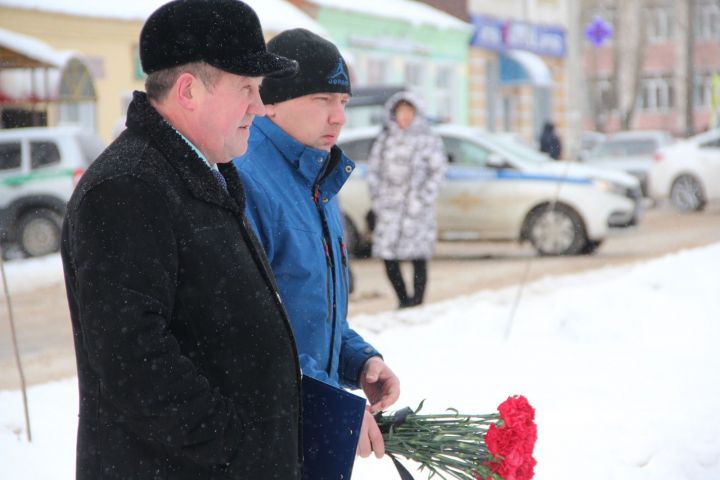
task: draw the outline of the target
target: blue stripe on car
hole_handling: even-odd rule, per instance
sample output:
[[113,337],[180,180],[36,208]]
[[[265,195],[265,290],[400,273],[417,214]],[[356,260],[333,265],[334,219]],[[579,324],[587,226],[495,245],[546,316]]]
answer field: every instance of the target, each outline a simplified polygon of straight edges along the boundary
[[[472,179],[476,179],[480,181],[533,181],[560,182],[576,184],[591,184],[593,180],[582,177],[575,177],[534,173],[527,173],[511,170],[498,170],[459,166],[451,166],[448,170],[446,176],[447,180],[452,181],[456,181]],[[357,163],[354,175],[364,179],[367,173],[367,166],[363,163]]]

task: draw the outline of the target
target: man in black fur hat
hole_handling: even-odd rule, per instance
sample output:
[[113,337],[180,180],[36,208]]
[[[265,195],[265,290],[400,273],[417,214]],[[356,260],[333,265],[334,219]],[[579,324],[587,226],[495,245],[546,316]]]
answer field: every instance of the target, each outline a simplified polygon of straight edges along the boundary
[[136,92],[128,111],[127,128],[87,170],[68,205],[62,240],[62,258],[75,342],[80,398],[76,478],[81,479],[298,479],[300,475],[300,369],[293,334],[265,255],[244,218],[244,191],[235,169],[227,163],[246,150],[252,119],[266,113],[258,91],[262,77],[293,75],[295,62],[267,51],[258,18],[251,8],[237,0],[176,0],[161,7],[148,18],[140,35],[140,58],[147,76],[146,93]]

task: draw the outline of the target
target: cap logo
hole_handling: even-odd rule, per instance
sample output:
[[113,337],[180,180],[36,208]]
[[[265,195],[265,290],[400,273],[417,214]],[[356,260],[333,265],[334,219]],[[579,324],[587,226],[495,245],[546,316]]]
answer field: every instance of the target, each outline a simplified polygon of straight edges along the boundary
[[349,86],[349,79],[342,61],[342,59],[338,59],[337,65],[331,74],[327,78],[328,84],[332,85],[336,85]]

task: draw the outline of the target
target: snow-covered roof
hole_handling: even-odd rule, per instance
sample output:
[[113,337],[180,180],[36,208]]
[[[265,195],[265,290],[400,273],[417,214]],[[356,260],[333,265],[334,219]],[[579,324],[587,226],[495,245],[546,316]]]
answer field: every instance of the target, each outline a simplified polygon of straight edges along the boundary
[[[35,38],[0,28],[0,48],[5,48],[12,51],[21,56],[27,58],[32,65],[24,65],[27,66],[50,67],[60,67],[65,64],[69,57],[73,55],[72,52],[56,50],[47,44]],[[9,66],[0,64],[0,68]]]
[[[143,21],[160,6],[168,2],[165,0],[124,0],[120,1],[92,0],[0,0],[0,6],[97,18],[106,18],[133,21]],[[266,32],[276,33],[291,28],[304,28],[325,37],[329,37],[328,32],[312,18],[293,5],[284,0],[243,0],[256,11],[263,27]]]
[[471,25],[453,16],[431,6],[411,0],[309,0],[319,6],[365,14],[373,16],[397,19],[409,22],[414,25],[429,25],[444,29],[473,30]]

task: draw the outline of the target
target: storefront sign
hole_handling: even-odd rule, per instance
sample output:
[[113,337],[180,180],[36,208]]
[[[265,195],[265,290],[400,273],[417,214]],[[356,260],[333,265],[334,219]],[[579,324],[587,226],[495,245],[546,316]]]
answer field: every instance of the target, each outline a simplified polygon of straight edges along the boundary
[[474,27],[474,32],[471,41],[472,46],[500,51],[508,49],[514,49],[530,51],[545,56],[564,57],[566,53],[566,31],[560,27],[545,26],[522,22],[498,19],[480,15],[471,15],[471,21]]

